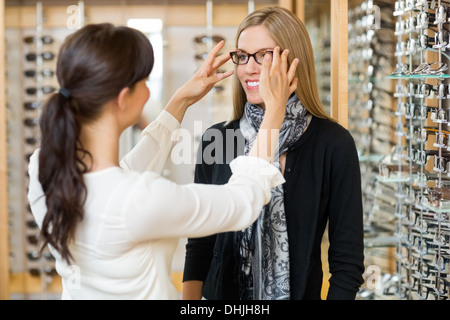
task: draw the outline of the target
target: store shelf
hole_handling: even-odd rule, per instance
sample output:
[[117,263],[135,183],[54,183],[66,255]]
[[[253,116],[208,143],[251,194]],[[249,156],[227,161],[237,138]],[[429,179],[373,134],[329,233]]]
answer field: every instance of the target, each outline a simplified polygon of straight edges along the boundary
[[386,76],[386,79],[399,80],[417,80],[436,79],[441,80],[450,78],[450,75],[446,74],[440,75],[432,75],[420,74],[418,75],[394,75]]

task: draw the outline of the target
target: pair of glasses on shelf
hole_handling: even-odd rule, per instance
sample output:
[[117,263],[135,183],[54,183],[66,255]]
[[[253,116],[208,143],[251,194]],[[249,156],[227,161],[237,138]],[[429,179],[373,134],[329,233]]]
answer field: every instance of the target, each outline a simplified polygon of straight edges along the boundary
[[410,75],[421,75],[419,74],[426,75],[442,75],[448,70],[448,66],[446,63],[439,61],[435,62],[427,63],[422,63],[411,72]]
[[32,261],[36,261],[42,259],[40,258],[44,258],[48,261],[55,261],[55,259],[51,253],[47,251],[43,252],[42,254],[37,250],[33,250],[29,252],[28,251],[27,256],[28,260]]
[[443,203],[450,204],[450,189],[448,188],[433,187],[429,187],[428,190],[428,200],[431,205],[436,207],[440,207]]
[[438,83],[436,87],[435,96],[438,99],[445,99],[450,98],[450,86],[447,84],[442,83]]
[[48,277],[53,277],[57,275],[57,272],[54,266],[46,266],[39,268],[35,267],[33,268],[29,268],[28,271],[32,277],[40,277],[43,275],[50,276]]
[[25,102],[23,105],[24,109],[28,111],[33,111],[38,109],[42,107],[43,105],[43,103],[41,102]]
[[395,70],[391,73],[391,75],[400,76],[406,76],[410,75],[411,71],[410,70],[410,65],[406,63],[404,64],[397,64],[397,66]]
[[37,118],[30,118],[28,117],[24,119],[24,122],[23,120],[25,126],[29,128],[33,128],[39,125],[39,119]]
[[435,15],[435,20],[434,24],[439,25],[441,25],[446,23],[449,21],[449,17],[450,11],[446,5],[441,4],[436,8]]
[[399,112],[396,113],[396,115],[405,116],[405,119],[410,119],[425,120],[428,118],[428,114],[432,111],[436,109],[436,107],[429,107],[423,104],[418,104],[405,102],[401,102],[398,106]]
[[440,84],[436,86],[430,84],[424,83],[418,84],[410,83],[406,85],[404,84],[397,84],[395,90],[394,97],[413,97],[417,98],[440,99],[446,99],[450,97],[450,90],[449,86],[444,84]]
[[415,185],[420,188],[426,188],[430,186],[440,184],[438,183],[448,185],[446,184],[450,183],[450,178],[445,175],[440,175],[437,173],[433,171],[429,172],[427,171],[423,171],[425,172],[419,171],[421,172],[416,173],[416,175],[413,180],[414,180]]
[[219,43],[221,41],[225,40],[224,37],[223,37],[219,35],[214,35],[210,36],[201,34],[203,35],[194,36],[193,42],[196,44],[204,44],[213,43],[214,45]]
[[435,87],[429,84],[420,84],[418,85],[411,83],[404,87],[397,87],[402,95],[403,96],[412,96],[420,98],[428,97],[438,99],[450,99],[450,85],[442,83],[438,83]]
[[[430,10],[436,11],[437,8],[438,10],[439,3],[438,0],[416,0],[415,4],[414,5],[415,9],[423,12],[427,12]],[[445,0],[440,0],[440,4],[444,4],[449,5],[450,3],[449,1]],[[407,3],[412,1],[413,2],[415,1],[413,0],[406,0],[405,5],[406,8],[410,8],[409,7]]]
[[438,282],[442,283],[439,285],[434,284],[436,283],[430,284],[421,284],[413,285],[413,287],[417,293],[417,295],[420,300],[437,300],[442,298],[443,296],[447,296],[447,299],[450,299],[449,292],[450,285],[448,281],[445,277],[438,277]]
[[446,158],[435,155],[434,158],[434,165],[433,169],[435,172],[442,173],[449,173],[450,171],[450,162],[448,158]]
[[55,57],[54,53],[50,52],[46,51],[48,52],[43,52],[42,54],[38,55],[35,53],[29,53],[25,55],[26,60],[30,62],[36,61],[38,57],[40,57],[45,61],[50,61],[54,59]]
[[437,108],[431,110],[430,120],[431,120],[436,123],[448,123],[449,119],[449,110],[447,109],[441,109]]
[[399,166],[398,164],[390,164],[380,163],[378,167],[380,177],[383,179],[398,178],[405,178],[411,173],[415,173],[419,172],[420,167],[419,169],[417,166],[412,167],[411,168],[409,164],[405,163]]
[[30,69],[24,71],[24,73],[25,77],[29,78],[33,78],[37,76],[37,75],[41,75],[44,77],[48,78],[54,76],[54,71],[50,69],[46,68],[44,69],[38,73],[36,70]]
[[39,88],[35,87],[26,88],[25,90],[28,95],[33,95],[37,94],[38,91],[40,91],[44,94],[50,94],[56,91],[56,88],[52,86],[44,86]]
[[[448,274],[448,269],[449,257],[448,253],[441,254],[437,253],[430,253],[434,250],[427,244],[420,243],[419,245],[423,247],[427,247],[429,252],[425,258],[421,255],[416,253],[412,254],[412,272],[413,287],[417,289],[419,293],[421,291],[420,287],[424,287],[435,295],[442,295],[448,293],[449,285],[450,284],[449,279],[446,279],[446,274]],[[438,276],[438,271],[441,273],[445,273]]]
[[415,5],[414,0],[399,0],[394,2],[394,16],[401,15],[407,12],[409,12],[415,9]]
[[443,62],[438,61],[429,63],[426,62],[421,64],[411,71],[409,64],[398,64],[395,70],[391,74],[391,76],[399,76],[422,75],[443,75],[448,69],[448,65]]
[[413,55],[417,53],[418,47],[416,39],[408,39],[410,40],[399,42],[397,43],[394,55],[397,57]]
[[439,51],[436,49],[441,49],[441,54],[448,58],[449,58],[445,51],[449,49],[450,45],[449,34],[447,30],[443,30],[436,32],[435,36],[431,37],[425,34],[419,35],[417,39],[413,39],[409,40],[409,46],[410,50],[415,52],[427,50],[428,51]]
[[439,148],[446,148],[448,149],[450,147],[448,138],[450,134],[450,132],[448,131],[440,130],[440,131],[436,128],[418,128],[414,133],[414,140],[421,143],[424,143],[428,141],[428,137],[432,135],[435,137],[435,142],[432,146]]
[[434,21],[435,17],[435,14],[426,12],[421,12],[414,16],[410,17],[405,20],[397,21],[395,24],[395,28],[394,35],[402,35],[407,34],[418,31],[427,29],[436,30],[430,26],[434,26],[434,24],[429,22],[430,20]]
[[41,36],[43,37],[38,38],[35,36],[27,36],[23,38],[24,43],[29,44],[33,44],[37,42],[37,40],[39,40],[44,44],[49,45],[47,44],[52,44],[54,41],[53,37],[48,35]]
[[432,156],[436,158],[441,158],[446,160],[447,163],[450,158],[450,152],[443,150],[417,149],[413,147],[414,148],[407,149],[407,155],[409,160],[414,163],[421,166],[427,164],[428,160],[429,157]]
[[39,141],[36,137],[26,137],[25,139],[25,143],[30,146],[36,147]]

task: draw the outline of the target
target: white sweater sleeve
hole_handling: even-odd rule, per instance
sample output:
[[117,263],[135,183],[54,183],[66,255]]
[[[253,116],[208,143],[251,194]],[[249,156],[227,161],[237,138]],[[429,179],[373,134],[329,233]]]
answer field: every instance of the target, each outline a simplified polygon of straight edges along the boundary
[[168,112],[163,110],[158,117],[143,130],[141,138],[134,148],[124,156],[120,164],[122,168],[137,171],[151,171],[161,173],[174,146],[178,141],[178,130],[180,127],[180,123]]
[[243,230],[254,222],[261,212],[263,205],[269,202],[271,196],[270,189],[285,181],[279,170],[264,160],[257,158],[241,156],[232,161],[230,165],[233,173],[228,183],[224,185],[211,185],[195,184],[179,185],[149,172],[143,183],[137,183],[128,202],[124,206],[126,210],[124,219],[131,238],[137,241],[153,240],[162,238],[181,237],[199,237],[221,232]]

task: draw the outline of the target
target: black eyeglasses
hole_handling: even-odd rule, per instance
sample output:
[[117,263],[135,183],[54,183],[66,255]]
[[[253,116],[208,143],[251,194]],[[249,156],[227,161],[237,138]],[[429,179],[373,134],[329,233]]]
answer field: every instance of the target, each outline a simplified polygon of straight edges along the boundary
[[48,276],[53,277],[57,275],[56,269],[52,266],[46,266],[42,269],[34,268],[29,269],[29,274],[30,272],[31,276],[37,277],[41,276],[42,273],[46,274]]
[[[51,77],[54,75],[54,71],[50,69],[44,69],[39,73],[44,77]],[[24,73],[25,77],[32,78],[36,76],[37,74],[36,70],[28,69],[30,70],[25,70]]]
[[[42,39],[40,40],[44,43],[42,44],[50,44],[54,42],[53,37],[49,36],[44,36],[40,38]],[[31,44],[36,42],[36,37],[34,36],[27,36],[23,39],[26,44]]]
[[56,91],[56,88],[52,86],[44,86],[40,88],[33,87],[27,88],[25,90],[28,95],[35,95],[37,92],[39,90],[43,92],[43,94],[50,94]]
[[238,50],[236,51],[230,52],[230,55],[233,63],[239,65],[243,65],[248,63],[251,56],[252,57],[253,57],[255,61],[259,64],[263,64],[264,56],[267,54],[273,55],[273,50],[261,50],[252,54],[246,52],[242,50]]
[[34,127],[38,125],[39,123],[39,119],[35,118],[25,118],[24,121],[25,126],[30,127]]
[[206,44],[210,42],[210,41],[215,44],[219,43],[221,41],[225,40],[222,36],[216,35],[211,36],[203,35],[199,35],[195,37],[193,41],[197,44]]
[[[41,55],[42,59],[46,61],[49,61],[54,59],[55,55],[51,52],[43,52]],[[32,62],[32,61],[36,61],[37,57],[37,54],[35,53],[27,53],[25,57],[27,61]]]
[[27,110],[32,111],[37,109],[41,107],[42,107],[43,103],[39,102],[25,102],[24,105],[24,109]]

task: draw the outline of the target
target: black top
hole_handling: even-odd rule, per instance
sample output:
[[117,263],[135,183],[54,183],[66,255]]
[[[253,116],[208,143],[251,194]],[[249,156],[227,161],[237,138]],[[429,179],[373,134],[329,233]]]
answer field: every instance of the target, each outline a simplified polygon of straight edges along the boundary
[[[327,299],[354,299],[363,281],[362,275],[364,271],[363,238],[363,219],[360,171],[358,157],[353,138],[347,130],[338,124],[329,120],[313,117],[304,135],[288,150],[284,175],[285,209],[287,221],[290,257],[291,283],[291,299],[320,299],[322,282],[321,241],[328,221],[329,239],[330,245],[328,254],[329,268],[331,276]],[[238,299],[239,295],[233,250],[233,233],[222,233],[204,238],[189,239],[186,248],[186,256],[183,281],[194,280],[205,281],[202,294],[206,299]],[[243,153],[243,146],[232,133],[239,128],[239,121],[234,121],[226,125],[222,123],[214,125],[204,133],[199,150],[203,156],[203,161],[198,161],[195,172],[195,182],[210,184],[226,184],[232,174],[228,164],[232,158],[229,152],[234,151],[234,157]],[[210,153],[215,156],[216,161],[212,163]]]

